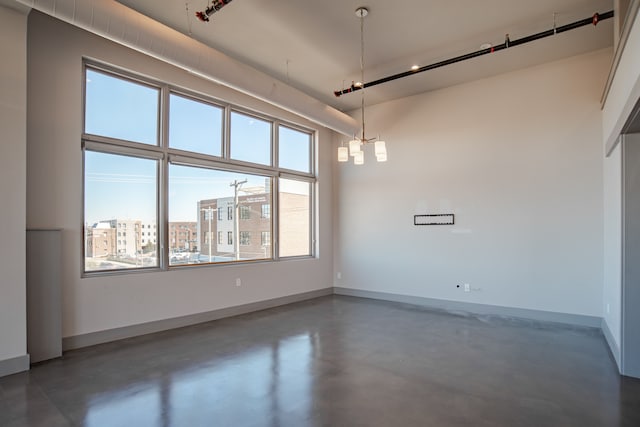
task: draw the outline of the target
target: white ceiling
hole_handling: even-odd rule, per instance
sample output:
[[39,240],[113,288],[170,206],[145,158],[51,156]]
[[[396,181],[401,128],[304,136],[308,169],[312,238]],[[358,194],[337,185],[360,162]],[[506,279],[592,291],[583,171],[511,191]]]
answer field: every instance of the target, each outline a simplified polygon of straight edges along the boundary
[[[412,64],[424,65],[477,50],[484,43],[503,44],[505,34],[509,33],[512,40],[552,28],[554,11],[558,26],[611,10],[613,6],[613,0],[428,0],[369,0],[365,2],[358,0],[235,0],[213,15],[209,23],[199,22],[194,12],[205,10],[208,0],[119,0],[123,4],[256,68],[342,111],[349,111],[360,106],[360,92],[334,97],[333,92],[360,80],[360,26],[354,12],[357,7],[366,6],[370,12],[365,21],[365,81],[370,81],[408,70]],[[610,46],[613,38],[613,20],[606,20],[594,27],[590,25],[542,40],[435,70],[421,73],[366,89],[366,100],[368,105],[432,90]]]

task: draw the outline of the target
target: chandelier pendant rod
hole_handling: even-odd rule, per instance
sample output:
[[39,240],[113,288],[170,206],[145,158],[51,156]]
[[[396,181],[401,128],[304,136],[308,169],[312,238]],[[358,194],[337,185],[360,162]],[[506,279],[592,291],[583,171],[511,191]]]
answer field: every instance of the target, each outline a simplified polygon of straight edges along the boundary
[[[338,162],[347,162],[350,156],[353,156],[355,165],[360,165],[364,164],[364,144],[375,142],[375,153],[377,162],[387,162],[387,155],[385,142],[376,137],[366,139],[365,110],[365,94],[363,89],[361,96],[361,116],[362,126],[360,135],[354,134],[353,140],[349,141],[349,147],[342,146],[338,148]],[[365,48],[364,35],[364,19],[368,14],[368,9],[364,7],[358,7],[355,12],[360,21],[360,82],[353,82],[352,86],[359,86],[364,89],[364,69],[365,65],[364,52]]]
[[[361,74],[361,78],[360,82],[364,90],[364,66],[365,68],[364,53],[365,46],[364,37],[364,17],[368,14],[368,10],[364,7],[360,7],[356,12],[360,19],[360,27],[361,55],[360,60]],[[365,134],[365,92],[366,91],[362,90],[361,95],[361,110],[362,130],[361,141],[363,144],[367,142]]]

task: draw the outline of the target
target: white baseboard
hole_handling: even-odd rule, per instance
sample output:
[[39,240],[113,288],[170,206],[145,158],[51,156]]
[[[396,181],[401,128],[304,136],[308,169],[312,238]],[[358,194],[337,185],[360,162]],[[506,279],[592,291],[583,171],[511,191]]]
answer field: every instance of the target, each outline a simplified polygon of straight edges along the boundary
[[0,377],[1,377],[29,370],[30,363],[30,359],[29,354],[24,355],[4,360],[0,360]]
[[498,316],[566,324],[576,326],[595,328],[602,328],[602,318],[593,316],[580,315],[545,311],[498,306],[445,300],[398,294],[339,287],[334,287],[334,294],[397,302],[426,307],[447,312]]
[[[196,314],[96,332],[63,338],[63,350],[70,350],[118,340],[221,319],[334,294],[409,304],[457,314],[493,315],[503,317],[558,323],[582,327],[596,328],[601,330],[619,370],[621,366],[621,353],[606,322],[600,317],[543,311],[436,299],[406,295],[339,287],[333,287],[297,294]],[[0,377],[29,370],[30,361],[28,353],[25,355],[0,361]]]
[[231,307],[215,310],[208,312],[155,321],[146,323],[117,328],[63,338],[62,346],[63,351],[81,348],[104,343],[148,334],[197,324],[248,313],[333,294],[332,287],[318,290],[297,294]]
[[621,353],[620,349],[615,340],[604,318],[603,317],[601,324],[601,328],[604,336],[606,340],[612,355],[616,363],[619,372],[622,373],[621,364]]

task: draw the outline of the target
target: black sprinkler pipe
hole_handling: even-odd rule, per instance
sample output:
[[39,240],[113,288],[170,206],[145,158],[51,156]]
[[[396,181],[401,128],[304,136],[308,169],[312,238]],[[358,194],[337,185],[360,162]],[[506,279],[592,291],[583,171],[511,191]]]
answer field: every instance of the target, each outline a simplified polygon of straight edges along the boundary
[[363,88],[371,87],[377,85],[413,75],[422,72],[431,70],[488,54],[541,39],[591,24],[595,26],[600,21],[612,18],[615,12],[612,10],[602,14],[596,13],[591,17],[545,31],[514,40],[510,40],[507,33],[504,43],[484,49],[462,55],[420,67],[414,70],[406,71],[357,86],[353,84],[348,88],[342,90],[334,91],[336,97],[357,91]]
[[204,22],[209,22],[209,17],[213,14],[221,9],[233,0],[213,0],[213,3],[203,11],[199,12],[195,14],[198,19]]

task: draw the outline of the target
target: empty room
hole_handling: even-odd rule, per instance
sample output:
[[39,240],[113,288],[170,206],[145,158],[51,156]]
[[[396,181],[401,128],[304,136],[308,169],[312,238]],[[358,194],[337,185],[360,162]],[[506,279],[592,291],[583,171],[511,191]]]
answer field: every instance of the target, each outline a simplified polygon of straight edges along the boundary
[[166,426],[640,426],[640,169],[640,0],[447,1],[141,0],[0,0],[0,186],[2,234],[0,264],[0,426]]

